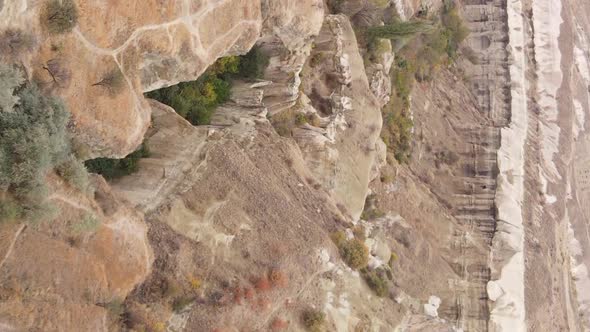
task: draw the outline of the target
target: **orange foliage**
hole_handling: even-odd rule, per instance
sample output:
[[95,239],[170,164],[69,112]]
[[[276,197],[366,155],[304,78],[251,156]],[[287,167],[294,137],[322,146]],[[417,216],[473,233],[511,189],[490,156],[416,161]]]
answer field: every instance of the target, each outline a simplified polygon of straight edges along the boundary
[[284,330],[288,328],[289,324],[288,322],[279,318],[275,318],[271,324],[271,330],[274,331],[279,331]]
[[255,288],[260,291],[267,291],[271,289],[271,284],[267,277],[265,275],[257,280],[255,284]]

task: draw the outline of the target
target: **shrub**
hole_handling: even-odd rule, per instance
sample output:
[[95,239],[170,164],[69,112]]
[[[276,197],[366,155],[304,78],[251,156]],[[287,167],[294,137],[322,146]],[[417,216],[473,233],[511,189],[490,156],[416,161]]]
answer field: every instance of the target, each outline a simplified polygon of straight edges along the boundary
[[[296,113],[292,107],[291,109],[285,110],[272,116],[270,121],[275,130],[279,135],[284,137],[288,137],[292,136],[292,132],[293,128],[297,125],[297,115],[302,113]],[[305,120],[301,119],[301,121],[307,121],[305,118]]]
[[313,332],[318,332],[322,330],[325,320],[325,314],[318,310],[310,309],[303,312],[302,319],[304,325],[307,330]]
[[21,72],[8,65],[4,64],[0,62],[0,112],[4,112],[8,113],[13,111],[14,106],[18,103],[19,97],[14,94],[15,89],[23,84],[24,78]]
[[352,239],[345,242],[340,246],[340,253],[345,263],[353,269],[359,269],[365,267],[368,263],[368,249],[364,243],[360,240],[356,239]]
[[332,234],[331,239],[339,249],[340,255],[347,265],[354,269],[358,269],[362,268],[366,266],[368,262],[368,249],[362,241],[358,239],[354,238],[349,240],[346,238],[346,234],[342,231],[339,231]]
[[49,32],[55,34],[60,34],[69,32],[74,28],[77,23],[78,15],[78,10],[73,0],[50,0],[47,4],[41,16],[42,24],[46,26]]
[[248,53],[240,57],[239,62],[238,76],[242,78],[253,79],[258,79],[263,78],[265,69],[269,64],[269,57],[263,52],[259,46],[254,46]]
[[18,219],[22,216],[23,212],[21,207],[18,203],[11,199],[6,198],[4,199],[0,199],[0,222],[14,221]]
[[109,180],[114,179],[137,172],[139,167],[138,163],[140,159],[149,157],[150,153],[147,144],[143,143],[139,149],[122,159],[98,158],[86,161],[85,165],[89,172],[100,174]]
[[389,282],[385,276],[385,272],[381,269],[377,269],[369,271],[365,268],[362,272],[363,277],[370,288],[374,291],[377,296],[382,297],[386,296],[389,291]]
[[35,44],[35,38],[30,34],[25,32],[20,29],[15,29],[9,28],[3,32],[0,36],[0,55],[6,55],[12,57],[16,57],[22,53],[31,51]]
[[66,160],[57,167],[56,172],[67,182],[72,186],[83,192],[87,192],[90,186],[89,175],[84,163],[77,159],[74,155],[70,155]]
[[298,126],[302,126],[306,124],[307,124],[308,121],[306,115],[302,113],[296,113],[295,118],[295,125]]
[[109,314],[110,315],[114,318],[118,318],[122,316],[125,310],[125,308],[122,300],[118,298],[116,298],[111,301],[107,303],[103,306],[107,309]]
[[85,214],[80,222],[73,225],[71,227],[72,232],[76,234],[86,233],[90,233],[95,232],[100,225],[100,221],[94,215],[90,214]]
[[195,300],[191,297],[185,296],[180,296],[176,298],[175,298],[172,304],[172,309],[177,313],[181,311],[192,303]]
[[434,28],[430,22],[422,20],[412,20],[410,21],[399,21],[391,24],[387,24],[382,26],[378,26],[370,27],[367,31],[369,36],[378,38],[391,39],[397,39],[410,38],[422,33],[427,33],[433,30]]
[[[21,86],[17,91],[17,96],[8,102],[4,101],[3,109],[12,107],[14,111],[0,111],[0,190],[7,191],[21,206],[25,217],[32,220],[43,217],[45,213],[51,213],[51,209],[45,201],[47,194],[47,189],[45,185],[45,175],[67,159],[70,153],[70,138],[66,127],[69,120],[69,115],[62,102],[55,98],[43,95],[35,85]],[[1,91],[0,96],[12,95],[10,91]],[[19,101],[17,105],[12,104],[15,100]],[[12,84],[7,84],[9,89]]]

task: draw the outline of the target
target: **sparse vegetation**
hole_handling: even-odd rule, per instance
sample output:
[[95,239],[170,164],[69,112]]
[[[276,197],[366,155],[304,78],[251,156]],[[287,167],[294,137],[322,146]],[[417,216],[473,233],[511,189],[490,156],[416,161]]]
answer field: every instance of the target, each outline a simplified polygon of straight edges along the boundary
[[60,34],[69,32],[74,28],[77,23],[78,17],[78,10],[73,0],[50,0],[46,5],[41,15],[42,24],[47,28],[50,33],[55,34]]
[[110,316],[115,319],[119,319],[123,314],[125,310],[125,308],[122,300],[118,298],[115,298],[109,302],[105,304],[104,303],[104,308],[107,309]]
[[205,125],[210,123],[211,116],[218,106],[229,100],[232,80],[239,78],[246,79],[253,79],[262,77],[264,71],[268,64],[269,59],[259,47],[254,47],[249,53],[243,56],[231,56],[218,59],[198,80],[187,82],[147,93],[146,96],[159,101],[174,108],[176,112],[195,125]]
[[309,309],[304,311],[302,316],[302,320],[303,324],[308,331],[314,332],[318,332],[322,331],[324,325],[325,319],[325,314],[318,310],[313,309]]
[[139,166],[138,164],[140,159],[149,157],[150,153],[147,144],[143,143],[139,149],[122,159],[98,158],[86,161],[85,164],[86,168],[91,172],[103,175],[106,179],[110,180],[134,173],[138,170]]

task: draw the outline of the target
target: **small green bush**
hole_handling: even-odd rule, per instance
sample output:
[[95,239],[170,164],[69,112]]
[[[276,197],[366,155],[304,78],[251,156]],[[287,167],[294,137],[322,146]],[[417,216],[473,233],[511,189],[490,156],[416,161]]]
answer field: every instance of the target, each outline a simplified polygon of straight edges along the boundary
[[85,214],[82,219],[77,223],[76,223],[71,226],[71,230],[74,234],[89,233],[95,232],[101,224],[97,217],[91,214]]
[[174,311],[175,312],[179,312],[191,304],[194,300],[192,297],[184,296],[179,296],[173,300],[172,307]]
[[324,325],[325,319],[325,314],[318,310],[313,309],[309,309],[304,311],[302,317],[303,324],[308,331],[314,332],[318,332],[322,331]]
[[[272,116],[270,121],[275,130],[280,136],[285,137],[291,137],[293,128],[298,127],[297,120],[297,115],[301,113],[294,112],[294,109],[288,109]],[[300,120],[302,124],[307,122],[307,119],[304,120],[300,118]],[[306,117],[302,114],[303,118]]]
[[78,10],[73,0],[50,0],[47,4],[41,16],[42,23],[46,26],[49,32],[55,34],[60,34],[69,32],[76,26],[78,18]]
[[144,142],[139,149],[122,159],[98,158],[86,161],[85,164],[86,168],[92,173],[100,174],[109,180],[115,179],[127,175],[137,172],[139,166],[138,163],[141,158],[146,158],[150,156],[149,148]]
[[[9,96],[12,100],[2,102],[3,110],[0,114],[0,190],[10,195],[21,207],[24,217],[32,221],[43,217],[52,215],[53,210],[46,201],[48,191],[45,184],[45,177],[47,173],[66,160],[70,153],[70,137],[66,127],[69,121],[69,114],[60,100],[43,95],[35,85],[17,86],[10,83],[0,88],[0,96]],[[7,70],[0,67],[0,72]],[[16,96],[11,95],[16,91]],[[10,108],[14,110],[5,111]]]
[[389,282],[386,276],[386,272],[381,269],[377,269],[369,271],[365,269],[361,272],[367,284],[375,293],[378,297],[384,297],[388,295],[389,289]]
[[269,57],[262,51],[260,47],[254,46],[246,55],[240,56],[239,60],[239,64],[238,77],[250,79],[258,79],[263,78],[264,72],[266,68],[269,64]]
[[116,298],[111,301],[107,303],[103,306],[107,309],[110,316],[116,319],[120,318],[123,314],[125,312],[125,308],[124,304],[122,300],[118,298]]
[[0,62],[0,112],[4,112],[8,113],[12,112],[14,107],[19,101],[19,97],[14,94],[15,89],[20,86],[24,83],[24,78],[21,72],[17,70],[10,66]]
[[368,28],[367,32],[369,36],[378,38],[391,39],[398,39],[409,38],[419,35],[417,34],[428,33],[434,29],[433,25],[429,22],[424,20],[412,20],[410,21],[399,21],[394,23],[381,26],[375,26]]
[[0,222],[14,221],[22,217],[23,212],[21,206],[16,202],[14,200],[5,198],[6,199],[0,199]]
[[89,175],[87,170],[83,163],[73,155],[70,155],[65,161],[56,168],[56,172],[67,182],[72,186],[83,192],[87,192],[90,186]]
[[369,251],[364,242],[356,238],[348,240],[344,232],[343,231],[339,231],[332,234],[331,237],[332,240],[339,249],[340,254],[345,263],[353,269],[360,269],[365,267],[368,263],[368,257]]
[[297,113],[295,116],[295,124],[298,126],[302,126],[308,123],[308,120],[305,114],[301,113]]

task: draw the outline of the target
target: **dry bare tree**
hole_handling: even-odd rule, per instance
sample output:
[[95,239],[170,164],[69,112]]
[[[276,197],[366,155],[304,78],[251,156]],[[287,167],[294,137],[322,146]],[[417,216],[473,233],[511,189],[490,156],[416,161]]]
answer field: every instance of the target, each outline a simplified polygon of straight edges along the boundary
[[94,86],[99,86],[104,88],[111,94],[116,95],[121,91],[124,86],[125,81],[123,74],[119,68],[115,67],[107,72],[101,79],[101,80],[91,85]]
[[71,78],[71,72],[67,66],[64,60],[60,58],[55,58],[49,60],[42,68],[47,71],[50,76],[52,80],[52,85],[58,88],[64,88],[68,86],[70,82]]

